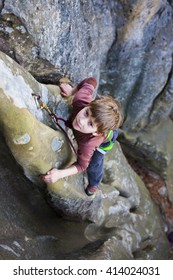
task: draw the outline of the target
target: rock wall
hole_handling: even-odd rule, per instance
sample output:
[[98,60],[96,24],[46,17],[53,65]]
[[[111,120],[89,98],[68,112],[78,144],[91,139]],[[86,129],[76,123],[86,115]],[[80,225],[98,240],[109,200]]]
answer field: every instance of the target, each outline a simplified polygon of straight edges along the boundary
[[[47,189],[47,198],[52,207],[60,214],[69,218],[79,220],[91,222],[85,226],[85,237],[92,242],[100,242],[97,252],[90,251],[88,256],[88,249],[80,257],[84,259],[92,258],[103,259],[168,259],[169,248],[162,221],[158,210],[151,199],[148,192],[143,183],[128,164],[121,150],[120,146],[117,142],[112,152],[108,154],[105,164],[105,176],[100,190],[98,190],[95,197],[88,197],[84,191],[86,177],[82,174],[80,174],[59,180],[54,184],[48,184]],[[30,74],[10,58],[4,54],[0,52],[0,95],[1,101],[0,112],[1,116],[0,125],[0,129],[15,159],[22,167],[26,176],[34,183],[41,192],[45,195],[45,185],[41,184],[39,179],[39,175],[48,171],[51,167],[55,166],[59,168],[68,164],[70,160],[74,160],[68,144],[61,131],[51,128],[46,116],[42,111],[38,110],[31,95],[32,92],[39,91],[44,102],[49,104],[50,109],[53,103],[58,105],[58,114],[61,115],[63,111],[68,113],[68,105],[60,95],[58,86],[46,86],[37,82]],[[114,246],[110,247],[111,242]]]
[[173,152],[172,135],[173,125],[172,121],[173,103],[172,78],[172,65],[173,43],[172,39],[173,31],[173,8],[170,1],[135,1],[126,14],[124,24],[119,29],[117,33],[117,38],[110,50],[107,57],[107,65],[103,71],[101,83],[103,92],[108,91],[114,96],[119,98],[123,104],[125,120],[123,125],[124,135],[122,135],[122,141],[129,149],[129,154],[134,158],[140,160],[142,164],[160,174],[166,181],[171,201],[173,201],[173,178],[171,174],[173,163]]
[[0,254],[0,260],[25,260],[36,259],[40,260],[51,259],[61,260],[70,256],[73,251],[78,251],[77,258],[81,255],[81,250],[90,242],[84,237],[85,224],[81,224],[70,221],[66,221],[59,217],[57,215],[53,209],[47,204],[44,197],[36,185],[35,185],[24,176],[22,168],[19,166],[5,143],[1,133],[0,134],[0,176],[1,180],[0,185]]
[[[61,77],[67,75],[75,84],[87,76],[95,76],[100,82],[99,93],[105,95],[112,95],[120,100],[124,114],[124,122],[120,142],[128,151],[128,155],[139,160],[142,164],[158,173],[163,177],[167,184],[170,200],[173,200],[173,175],[172,171],[173,161],[172,131],[173,109],[172,80],[173,8],[172,1],[160,0],[153,0],[105,1],[101,0],[87,1],[54,1],[48,0],[26,1],[5,0],[0,2],[0,50],[10,56],[1,55],[1,88],[0,95],[3,100],[1,107],[1,130],[13,154],[24,170],[26,176],[39,185],[38,175],[46,171],[53,166],[61,167],[72,160],[69,148],[62,134],[53,130],[50,123],[42,112],[33,109],[35,105],[30,92],[39,92],[44,100],[59,114],[66,118],[69,112],[68,104],[59,95],[59,88],[53,84],[57,85]],[[124,229],[126,223],[123,219],[123,232],[107,236],[112,238],[105,242],[97,243],[98,239],[104,239],[107,231],[107,221],[111,220],[110,232],[121,220],[115,220],[113,224],[111,213],[118,213],[126,209],[128,224],[136,217],[137,208],[141,214],[146,209],[149,198],[148,194],[143,195],[140,188],[145,189],[137,179],[137,186],[132,174],[126,169],[122,175],[120,170],[128,166],[124,161],[119,145],[108,164],[102,188],[108,188],[107,198],[103,199],[99,191],[94,203],[86,198],[83,192],[83,176],[75,176],[66,181],[61,181],[57,184],[49,186],[50,203],[65,215],[77,218],[90,220],[95,225],[85,231],[93,234],[88,234],[88,238],[96,240],[97,256],[91,253],[92,257],[104,258],[104,248],[110,248],[109,243],[118,244],[118,250],[123,253],[118,256],[114,251],[109,253],[112,258],[119,258],[128,257],[141,258],[144,252],[145,258],[167,258],[157,254],[156,243],[150,238],[150,234],[142,232],[140,222],[139,228],[134,226],[132,231],[140,234],[141,238],[133,239],[130,232],[131,247],[126,243]],[[151,203],[143,223],[152,225],[148,218],[153,216],[155,206]],[[148,231],[153,235],[158,229],[163,237],[161,222],[157,221]],[[118,172],[115,156],[118,152],[122,155]],[[159,249],[166,244],[165,238],[159,238]],[[134,189],[133,196],[129,194],[127,186],[132,185]],[[12,61],[9,56],[23,66],[26,72]],[[111,163],[116,171],[117,178],[111,168]],[[113,176],[110,188],[108,178]],[[86,247],[86,254],[87,258],[91,255]],[[41,83],[37,83],[28,71]],[[126,177],[133,178],[132,183],[128,181]],[[146,199],[145,204],[141,199],[144,195]],[[113,198],[114,203],[109,201],[109,197]],[[95,209],[100,209],[99,213],[95,213]],[[138,215],[138,221],[144,217]],[[34,150],[40,151],[35,155]],[[49,154],[51,161],[47,160]],[[44,136],[49,141],[44,141]],[[136,200],[132,201],[134,196]]]
[[[25,1],[6,0],[0,2],[1,14],[1,26],[0,31],[1,35],[0,46],[1,50],[12,57],[22,65],[40,81],[47,83],[57,84],[59,78],[67,74],[75,84],[87,76],[93,75],[100,80],[100,93],[113,95],[121,101],[124,114],[123,132],[121,142],[125,144],[129,155],[139,160],[142,164],[160,174],[167,184],[170,199],[173,203],[173,179],[171,170],[173,163],[171,133],[165,136],[165,131],[172,131],[173,109],[172,84],[173,7],[172,1],[164,0],[152,0],[106,1],[101,0],[87,1],[56,1],[38,0],[33,2]],[[159,139],[152,135],[153,130]]]
[[99,1],[93,5],[92,1],[53,1],[49,0],[40,1],[40,0],[32,2],[28,1],[15,1],[4,1],[4,8],[1,13],[11,12],[20,18],[30,34],[33,36],[35,43],[40,47],[40,55],[48,60],[63,72],[67,73],[75,82],[80,80],[91,74],[98,78],[100,65],[105,59],[108,51],[114,40],[115,28],[115,24],[117,17],[114,13],[117,3],[113,1],[109,1],[105,2]]

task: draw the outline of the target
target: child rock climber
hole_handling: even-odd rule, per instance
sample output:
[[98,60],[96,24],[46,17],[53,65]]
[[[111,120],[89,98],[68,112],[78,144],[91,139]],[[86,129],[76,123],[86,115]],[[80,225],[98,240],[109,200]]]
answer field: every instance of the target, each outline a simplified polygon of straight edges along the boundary
[[93,99],[92,95],[97,85],[95,78],[87,78],[77,85],[77,87],[73,88],[68,84],[62,83],[60,86],[62,95],[67,97],[73,95],[74,95],[72,104],[73,106],[73,110],[68,122],[68,126],[72,129],[78,146],[77,159],[71,166],[64,169],[59,169],[53,168],[41,177],[47,183],[53,183],[62,178],[82,172],[86,169],[88,178],[88,185],[85,191],[88,196],[93,195],[97,189],[102,179],[104,170],[104,157],[107,151],[111,150],[118,135],[118,128],[122,121],[122,117],[119,102],[111,97],[102,97]]

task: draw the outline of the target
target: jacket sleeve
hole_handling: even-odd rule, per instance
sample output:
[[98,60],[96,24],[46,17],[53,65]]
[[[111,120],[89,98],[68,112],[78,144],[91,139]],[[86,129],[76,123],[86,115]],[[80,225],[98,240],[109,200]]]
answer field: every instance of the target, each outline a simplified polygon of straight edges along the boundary
[[96,149],[97,148],[98,148],[103,141],[104,139],[104,137],[100,137],[96,139],[95,138],[94,142],[89,143],[91,144],[86,143],[78,146],[78,154],[76,162],[74,164],[78,170],[79,173],[82,172],[87,169],[88,166]]
[[89,78],[87,78],[82,81],[77,85],[77,88],[79,91],[81,87],[82,88],[85,83],[87,83],[93,86],[94,88],[95,89],[97,85],[97,82],[95,78],[91,77]]
[[79,147],[78,150],[78,156],[76,162],[72,165],[75,165],[78,170],[79,174],[80,173],[87,169],[87,168],[89,164],[93,154],[95,150],[96,149],[90,148],[92,147],[87,147],[87,149],[84,147]]

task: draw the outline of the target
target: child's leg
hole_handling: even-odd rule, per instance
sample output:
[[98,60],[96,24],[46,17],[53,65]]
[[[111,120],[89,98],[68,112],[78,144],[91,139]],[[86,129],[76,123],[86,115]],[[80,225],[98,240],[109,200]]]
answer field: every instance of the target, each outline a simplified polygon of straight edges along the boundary
[[87,169],[88,183],[89,183],[87,189],[86,188],[86,192],[88,195],[92,195],[96,190],[103,177],[104,171],[104,154],[103,154],[96,150],[93,155],[90,163]]

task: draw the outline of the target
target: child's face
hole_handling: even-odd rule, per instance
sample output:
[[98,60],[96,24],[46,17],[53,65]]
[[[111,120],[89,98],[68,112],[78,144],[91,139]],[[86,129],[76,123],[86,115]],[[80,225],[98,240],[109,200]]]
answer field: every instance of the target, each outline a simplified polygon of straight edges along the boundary
[[100,134],[98,133],[97,132],[97,126],[95,124],[91,114],[91,111],[89,107],[85,107],[80,111],[79,112],[76,116],[73,122],[73,128],[76,130],[86,134],[88,133],[92,133],[94,136],[98,136]]

